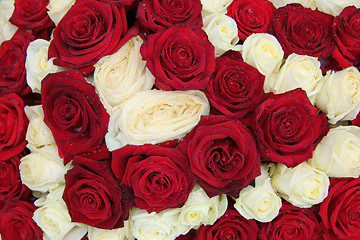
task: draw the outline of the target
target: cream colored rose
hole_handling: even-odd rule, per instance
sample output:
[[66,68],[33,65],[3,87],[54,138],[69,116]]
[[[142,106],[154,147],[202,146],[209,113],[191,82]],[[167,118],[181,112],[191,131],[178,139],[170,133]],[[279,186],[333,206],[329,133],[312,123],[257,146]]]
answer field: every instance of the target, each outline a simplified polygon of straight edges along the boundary
[[202,11],[202,15],[203,17],[210,14],[217,13],[221,13],[225,14],[227,11],[227,7],[231,4],[232,0],[201,0],[202,6],[203,6]]
[[323,171],[330,177],[352,177],[356,178],[360,176],[360,128],[356,126],[338,126],[338,127],[331,129],[325,137],[321,141],[317,146],[313,154],[313,158],[309,160],[310,165]]
[[284,165],[279,163],[273,165],[270,169],[270,173],[272,185],[275,191],[277,191],[280,196],[295,206],[303,208],[308,208],[314,205],[322,202],[326,197],[328,193],[329,179],[327,175],[322,171],[312,167],[306,162],[304,162],[293,168],[288,168]]
[[224,14],[218,13],[213,13],[203,18],[203,25],[204,23],[203,29],[207,34],[210,42],[212,43],[215,48],[215,55],[218,56],[222,55],[226,51],[230,50],[241,51],[241,45],[236,45],[239,41],[237,25],[234,19]]
[[242,189],[234,205],[235,209],[246,219],[254,219],[260,222],[270,222],[277,216],[282,205],[281,199],[274,191],[271,184],[271,179],[269,175],[267,166],[262,165],[261,170],[261,175],[255,178],[255,187],[250,185]]
[[120,104],[138,92],[144,90],[150,90],[154,83],[155,79],[146,66],[146,62],[141,59],[140,48],[143,42],[140,36],[136,36],[131,39],[121,47],[119,51],[112,55],[106,56],[100,59],[95,65],[94,80],[95,86],[100,98],[106,109],[110,112],[112,108]]
[[48,50],[50,42],[43,39],[37,39],[30,43],[27,49],[27,53],[25,65],[27,82],[33,92],[40,93],[41,91],[41,83],[42,79],[46,77],[47,74],[52,73],[59,72],[64,70],[64,68],[57,66],[53,64],[53,59],[48,59]]
[[9,20],[14,10],[14,0],[1,0],[0,3],[0,27],[1,25],[0,32],[0,44],[4,41],[10,40],[13,35],[17,31],[18,27],[10,23]]
[[133,240],[134,238],[131,233],[129,227],[129,223],[128,221],[124,221],[124,227],[110,230],[102,229],[91,227],[89,225],[88,232],[88,239],[91,240]]
[[259,72],[265,76],[267,76],[278,69],[280,65],[284,55],[284,53],[281,46],[277,40],[274,36],[266,33],[258,33],[250,35],[243,43],[242,55],[245,62],[254,67],[258,69]]
[[268,0],[273,3],[273,5],[277,8],[285,6],[288,4],[293,3],[299,3],[306,8],[313,8],[311,9],[315,10],[317,6],[316,1],[317,0]]
[[168,209],[158,213],[153,212],[149,214],[146,210],[135,208],[133,208],[131,212],[129,223],[130,223],[130,229],[134,237],[138,240],[172,240],[179,236],[177,229],[178,224],[177,220],[179,216],[180,208],[172,209]]
[[29,120],[29,123],[26,135],[26,139],[28,142],[28,148],[40,148],[47,145],[51,145],[55,144],[55,142],[51,131],[48,127],[43,121],[44,117],[43,108],[42,110],[42,105],[36,105],[34,106],[26,106],[24,110]]
[[65,182],[64,175],[70,167],[70,164],[63,166],[63,160],[59,157],[58,152],[56,145],[48,145],[50,146],[45,146],[39,150],[31,153],[23,157],[19,166],[20,174],[23,183],[31,189],[31,190],[45,192],[57,187]]
[[332,71],[328,71],[325,77],[321,81],[321,87],[320,91],[317,96],[315,101],[315,105],[321,110],[326,113],[330,123],[335,125],[338,121],[345,120],[352,120],[356,117],[360,110],[360,75],[359,71],[354,67],[350,67],[336,72]]
[[313,105],[316,97],[320,90],[321,85],[319,83],[322,79],[322,73],[320,67],[320,63],[317,58],[304,55],[299,55],[294,53],[289,55],[285,62],[278,71],[273,73],[266,80],[264,84],[264,90],[267,92],[273,92],[277,94],[286,92],[297,88],[301,88],[306,91],[310,101]]
[[228,204],[227,198],[225,194],[220,195],[209,198],[203,189],[197,184],[196,184],[185,203],[181,208],[180,215],[178,219],[178,229],[179,233],[184,235],[192,229],[197,229],[203,224],[208,225],[212,225],[218,218],[224,214],[227,208]]
[[50,0],[50,1],[47,7],[48,11],[48,14],[52,21],[57,25],[63,17],[75,2],[75,0]]
[[184,137],[192,128],[196,126],[199,121],[201,116],[209,114],[209,103],[204,93],[198,90],[182,91],[172,91],[148,90],[139,92],[117,107],[114,110],[110,117],[108,132],[105,137],[106,143],[110,151],[117,149],[127,144],[141,145],[148,143],[155,144]]
[[348,6],[354,5],[355,7],[360,8],[360,1],[358,0],[315,0],[316,4],[317,2],[318,10],[332,15],[335,16],[339,15],[344,8]]

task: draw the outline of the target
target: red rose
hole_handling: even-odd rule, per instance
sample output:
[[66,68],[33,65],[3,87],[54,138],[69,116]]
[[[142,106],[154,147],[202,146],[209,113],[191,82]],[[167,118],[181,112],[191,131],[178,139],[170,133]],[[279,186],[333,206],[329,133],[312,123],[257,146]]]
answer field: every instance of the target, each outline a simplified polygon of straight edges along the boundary
[[320,205],[319,215],[321,219],[321,223],[326,231],[325,238],[333,240],[342,239],[346,240],[353,239],[359,239],[360,235],[360,178],[330,178],[330,185],[328,195]]
[[141,47],[141,56],[147,61],[146,65],[156,79],[155,84],[156,88],[164,90],[181,90],[202,89],[206,87],[208,83],[215,66],[215,62],[214,47],[209,41],[205,32],[199,26],[180,26],[176,25],[167,29],[164,29],[152,35],[145,41]]
[[56,143],[59,149],[59,153],[61,157],[71,157],[77,154],[96,151],[100,149],[107,151],[104,145],[104,138],[108,128],[109,116],[102,104],[92,85],[87,82],[79,71],[75,70],[61,72],[47,75],[42,81],[41,94],[44,113],[44,121],[52,132]]
[[52,31],[55,26],[54,22],[50,18],[47,12],[48,11],[47,6],[49,4],[49,0],[15,0],[15,8],[13,13],[9,21],[13,24],[21,28],[28,30],[32,30],[32,32],[35,36],[43,38],[49,40]]
[[225,193],[237,197],[241,189],[248,185],[256,176],[260,175],[260,159],[257,150],[255,140],[250,131],[238,120],[231,120],[225,116],[213,115],[202,117],[199,123],[184,139],[177,147],[186,153],[190,162],[191,171],[195,176],[201,186],[205,191],[209,197]]
[[216,59],[216,67],[210,79],[208,86],[204,91],[212,107],[226,116],[233,118],[240,118],[256,108],[261,101],[263,100],[264,94],[263,86],[265,77],[255,68],[247,64],[241,59],[233,59],[228,57],[229,51],[228,54],[224,54]]
[[68,208],[72,221],[86,224],[97,228],[110,229],[119,228],[124,226],[124,220],[128,220],[130,208],[133,201],[133,194],[131,189],[125,186],[119,186],[112,174],[109,161],[98,161],[76,156],[73,161],[74,168],[68,171],[65,177],[65,188],[63,198]]
[[30,34],[23,30],[18,30],[13,36],[10,40],[3,42],[0,47],[0,94],[15,93],[21,95],[25,95],[31,92],[31,90],[26,81],[26,71],[25,67],[26,53],[27,48],[30,42],[34,40],[34,37]]
[[28,120],[24,111],[24,106],[23,102],[20,97],[13,93],[13,94],[4,95],[0,95],[0,157],[0,161],[8,159],[17,155],[23,151],[25,147],[26,143],[25,137],[27,129],[28,124]]
[[196,25],[201,27],[203,26],[201,13],[202,9],[202,5],[200,0],[179,0],[175,1],[173,0],[169,1],[155,0],[144,0],[138,5],[137,16],[138,20],[139,18],[140,25],[151,32],[156,32],[164,28],[168,28],[176,24]]
[[322,239],[321,236],[322,231],[319,223],[314,213],[311,209],[303,208],[296,207],[287,202],[283,202],[283,204],[277,217],[270,222],[260,224],[260,229],[258,237],[259,240],[285,240],[289,239],[296,240],[309,240]]
[[333,34],[337,47],[332,55],[334,59],[338,62],[340,67],[345,68],[349,67],[353,65],[359,67],[360,63],[360,38],[359,40],[360,32],[360,28],[359,24],[360,18],[360,9],[353,6],[349,6],[344,9],[335,19],[333,25]]
[[2,240],[43,240],[43,233],[41,229],[37,225],[32,218],[33,214],[36,209],[34,205],[28,202],[22,201],[13,201],[11,200],[6,202],[5,206],[3,208],[0,212],[0,234]]
[[306,92],[299,88],[294,90],[277,95],[270,93],[268,98],[264,102],[259,105],[255,111],[255,119],[253,123],[253,128],[257,137],[262,159],[268,161],[278,162],[284,164],[288,167],[294,167],[303,162],[311,158],[313,150],[322,137],[326,135],[329,129],[325,113],[320,113],[316,107],[312,106],[306,94]]
[[65,67],[76,68],[83,68],[86,72],[90,68],[102,57],[116,52],[122,45],[124,41],[121,41],[127,30],[127,24],[124,7],[121,7],[94,0],[89,0],[85,1],[78,1],[70,9],[58,24],[53,33],[53,39],[50,44],[49,49],[49,58],[55,57],[54,64]]
[[256,223],[253,219],[248,220],[242,217],[237,211],[232,209],[228,210],[212,225],[202,225],[197,231],[194,240],[224,240],[228,239],[235,240],[244,240],[242,239],[251,240],[257,240],[258,227]]
[[277,38],[283,49],[285,54],[288,55],[295,53],[302,55],[306,55],[326,58],[332,53],[334,46],[331,34],[332,28],[331,28],[334,18],[333,16],[319,11],[308,8],[304,8],[301,4],[287,4],[289,5],[277,9],[273,19],[273,35]]
[[157,145],[146,144],[141,146],[128,145],[122,148],[113,151],[112,164],[112,169],[117,179],[123,184],[133,188],[135,197],[135,205],[139,208],[146,209],[149,213],[154,211],[159,212],[166,209],[179,207],[187,200],[188,196],[193,188],[195,183],[193,176],[191,175],[186,156],[176,149],[157,146]]
[[254,33],[266,33],[271,26],[271,21],[276,9],[270,1],[266,0],[233,0],[231,4],[227,7],[227,15],[235,20],[238,28],[238,35],[241,41],[245,41],[248,36]]

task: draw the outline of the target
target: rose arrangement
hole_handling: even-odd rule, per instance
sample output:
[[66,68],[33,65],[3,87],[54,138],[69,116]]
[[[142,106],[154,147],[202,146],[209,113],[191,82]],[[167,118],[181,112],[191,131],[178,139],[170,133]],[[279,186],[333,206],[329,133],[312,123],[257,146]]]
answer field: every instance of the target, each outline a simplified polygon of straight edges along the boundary
[[360,50],[359,33],[360,5],[358,1],[224,0],[66,0],[0,0],[0,150],[0,239],[94,240],[99,239],[273,239],[357,239],[360,235],[359,204],[360,148]]

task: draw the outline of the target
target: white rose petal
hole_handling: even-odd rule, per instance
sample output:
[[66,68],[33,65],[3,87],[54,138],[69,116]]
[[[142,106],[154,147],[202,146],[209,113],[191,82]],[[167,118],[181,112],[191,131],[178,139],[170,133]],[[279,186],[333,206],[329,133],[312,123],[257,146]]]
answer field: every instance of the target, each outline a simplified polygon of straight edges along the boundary
[[227,7],[231,4],[232,0],[201,0],[202,5],[203,7],[202,12],[202,16],[205,16],[209,14],[217,13],[221,13],[225,14],[227,10]]
[[277,39],[272,35],[265,33],[257,33],[251,35],[245,40],[243,44],[242,55],[245,62],[254,67],[258,69],[259,72],[265,76],[267,76],[278,69],[280,65],[284,55],[282,48]]
[[102,229],[91,227],[89,225],[88,232],[88,239],[91,240],[130,240],[134,239],[130,231],[129,225],[129,221],[124,221],[124,227],[110,230]]
[[326,113],[330,123],[335,125],[338,121],[345,120],[351,120],[355,119],[360,110],[360,72],[354,67],[350,67],[336,72],[332,71],[328,71],[325,77],[321,81],[321,89],[315,100],[315,105],[321,110]]
[[204,93],[198,90],[182,91],[174,91],[146,90],[138,93],[114,109],[113,113],[110,115],[109,130],[105,137],[106,143],[110,151],[117,149],[127,144],[141,145],[148,143],[155,144],[181,138],[185,136],[192,128],[196,126],[199,121],[201,116],[209,114],[209,103]]
[[276,9],[277,8],[282,7],[288,5],[286,4],[294,3],[298,3],[305,7],[306,8],[313,8],[311,9],[315,10],[317,6],[316,1],[317,0],[270,0],[268,1],[272,2]]
[[143,42],[140,36],[136,36],[131,39],[121,47],[119,51],[112,55],[106,56],[100,59],[95,65],[94,80],[95,86],[101,100],[108,112],[111,112],[112,108],[122,103],[136,93],[143,90],[150,90],[154,83],[155,79],[146,66],[146,62],[141,59],[140,48]]
[[271,180],[273,188],[280,194],[280,196],[295,206],[303,208],[308,208],[316,204],[321,203],[325,199],[328,194],[329,183],[329,179],[327,175],[322,171],[314,168],[309,165],[308,162],[304,162],[293,168],[288,168],[284,165],[279,163],[273,165],[270,170],[271,176]]
[[18,27],[10,23],[9,20],[14,10],[14,0],[1,0],[0,3],[0,27],[1,25],[0,32],[0,44],[4,41],[10,40],[13,35],[17,31]]
[[358,0],[315,0],[316,4],[317,2],[318,9],[319,11],[324,12],[330,14],[334,16],[338,16],[345,7],[354,5],[356,8],[360,8],[360,1]]
[[304,55],[299,55],[294,53],[289,55],[285,62],[278,71],[270,75],[266,80],[264,84],[264,90],[267,92],[273,92],[277,94],[286,92],[297,88],[301,88],[306,91],[310,101],[313,105],[316,97],[320,90],[321,85],[319,83],[323,78],[321,69],[320,68],[320,63],[317,58]]
[[47,8],[49,10],[48,13],[49,16],[53,22],[57,25],[71,7],[75,2],[75,0],[50,0],[48,5]]

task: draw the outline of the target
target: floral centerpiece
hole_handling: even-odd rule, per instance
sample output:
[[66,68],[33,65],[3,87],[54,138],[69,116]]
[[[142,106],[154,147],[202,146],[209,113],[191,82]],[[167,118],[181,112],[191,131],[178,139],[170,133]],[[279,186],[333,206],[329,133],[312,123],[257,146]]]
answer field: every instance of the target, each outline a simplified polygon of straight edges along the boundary
[[360,2],[353,0],[342,1],[336,0],[168,0],[0,0],[0,194],[0,239],[101,240],[112,239],[255,239],[356,239],[360,237],[360,160]]

